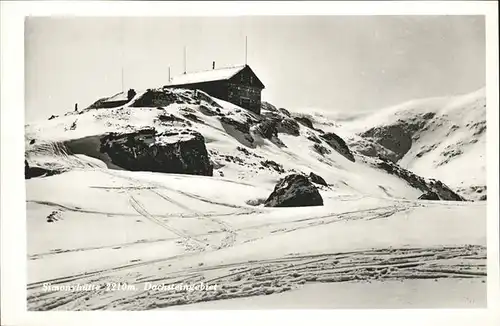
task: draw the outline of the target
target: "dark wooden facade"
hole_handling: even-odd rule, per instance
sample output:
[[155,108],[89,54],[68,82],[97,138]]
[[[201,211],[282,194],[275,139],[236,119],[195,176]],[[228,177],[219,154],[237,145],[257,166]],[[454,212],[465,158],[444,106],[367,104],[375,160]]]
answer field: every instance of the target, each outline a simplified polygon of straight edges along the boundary
[[261,99],[261,93],[265,86],[259,79],[249,66],[245,65],[236,73],[228,78],[216,80],[195,82],[180,84],[173,84],[167,85],[164,87],[175,88],[198,89],[212,96],[229,102],[256,113],[260,115]]

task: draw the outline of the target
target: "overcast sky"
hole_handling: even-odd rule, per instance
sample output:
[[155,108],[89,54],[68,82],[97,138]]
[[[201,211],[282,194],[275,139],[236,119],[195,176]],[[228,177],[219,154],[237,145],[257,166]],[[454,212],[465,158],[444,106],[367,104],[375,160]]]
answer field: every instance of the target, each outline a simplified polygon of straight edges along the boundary
[[75,102],[82,109],[99,98],[112,95],[121,91],[121,69],[124,68],[125,88],[143,89],[161,86],[167,82],[169,65],[173,75],[183,73],[183,47],[187,46],[187,71],[211,69],[212,61],[216,61],[217,67],[245,64],[245,36],[248,36],[248,63],[266,86],[262,98],[278,106],[292,109],[309,108],[346,111],[359,110],[374,110],[415,98],[468,93],[485,86],[485,32],[484,19],[479,16],[305,16],[255,17],[162,18],[30,18],[26,19],[25,44],[26,115],[27,121],[43,118],[73,110]]

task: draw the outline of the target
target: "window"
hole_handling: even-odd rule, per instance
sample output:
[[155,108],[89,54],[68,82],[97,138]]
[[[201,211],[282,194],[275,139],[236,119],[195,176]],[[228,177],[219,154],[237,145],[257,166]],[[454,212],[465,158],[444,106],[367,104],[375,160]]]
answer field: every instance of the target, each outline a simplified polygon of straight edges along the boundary
[[253,76],[251,76],[250,79],[250,85],[253,85]]

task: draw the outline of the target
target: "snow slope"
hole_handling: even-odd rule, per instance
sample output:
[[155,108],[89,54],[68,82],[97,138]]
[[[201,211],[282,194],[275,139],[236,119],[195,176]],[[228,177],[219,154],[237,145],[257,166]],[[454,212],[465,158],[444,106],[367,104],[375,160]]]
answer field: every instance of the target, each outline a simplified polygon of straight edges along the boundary
[[[245,143],[235,134],[222,125],[218,117],[203,114],[199,104],[172,104],[161,110],[154,108],[140,108],[128,106],[112,109],[89,110],[80,114],[71,113],[65,116],[35,124],[26,126],[26,152],[28,163],[41,166],[57,166],[66,164],[68,168],[91,164],[87,158],[83,163],[82,158],[68,155],[69,147],[72,152],[105,160],[98,152],[98,137],[111,132],[128,132],[153,126],[159,131],[187,128],[198,131],[204,136],[207,148],[214,162],[216,173],[221,174],[228,178],[239,180],[258,180],[267,184],[272,188],[281,175],[276,171],[262,167],[261,161],[271,160],[283,166],[285,171],[299,171],[308,174],[312,171],[322,176],[330,186],[331,190],[339,194],[387,196],[415,199],[423,192],[412,187],[405,181],[389,175],[384,171],[362,162],[351,162],[335,151],[322,155],[313,150],[313,142],[306,138],[311,135],[318,136],[317,131],[301,126],[299,137],[281,133],[279,137],[285,146],[278,146],[254,133],[252,135],[258,145],[254,148],[246,148]],[[227,102],[216,100],[221,106],[220,111],[235,121],[245,122],[252,114]],[[183,116],[186,112],[196,117],[197,121],[188,125],[184,122],[175,122],[171,124],[164,124],[157,120],[159,114],[170,114],[180,119],[186,120]],[[248,154],[238,149],[245,147]],[[263,193],[261,197],[267,197],[269,193]],[[34,138],[35,144],[29,144]]]
[[[411,137],[411,143],[409,149],[401,148],[397,160],[399,165],[417,174],[425,177],[439,179],[461,194],[472,199],[477,199],[486,194],[486,99],[485,88],[476,91],[466,95],[434,98],[415,100],[377,111],[371,114],[363,113],[343,117],[333,113],[323,113],[312,115],[316,125],[327,130],[334,129],[339,135],[344,136],[353,150],[368,154],[369,149],[375,148],[372,154],[381,154],[390,156],[391,148],[380,147],[380,139],[368,131],[398,126]],[[400,130],[395,128],[383,136],[403,139]],[[333,126],[330,121],[334,118],[339,118]]]
[[[68,172],[53,177],[28,180],[28,306],[30,310],[116,309],[143,310],[198,302],[294,291],[305,284],[402,280],[415,278],[424,280],[473,278],[479,282],[476,300],[483,302],[486,295],[486,285],[480,281],[486,278],[485,202],[421,202],[367,197],[362,200],[323,192],[326,206],[280,209],[246,205],[245,200],[263,191],[260,187],[231,181],[218,177],[186,176],[96,169]],[[200,282],[216,285],[217,290],[184,292],[150,290],[146,285],[196,284]],[[100,290],[82,291],[47,290],[44,284],[56,286],[93,284],[102,286]],[[106,289],[106,285],[120,283],[127,287],[116,290]],[[443,303],[465,302],[452,296]],[[51,213],[57,217],[49,224],[46,220]],[[224,193],[214,194],[214,189],[225,189]]]
[[[221,123],[215,111],[234,121],[245,123],[258,117],[236,106],[216,99],[194,100],[189,90],[174,90],[184,101],[163,107],[131,107],[132,103],[115,109],[90,109],[26,126],[26,157],[28,164],[58,171],[55,176],[26,179],[27,195],[28,258],[28,310],[87,310],[100,309],[139,310],[161,308],[208,301],[266,295],[280,302],[287,292],[313,291],[310,287],[339,282],[358,287],[374,281],[390,285],[394,281],[444,282],[458,286],[466,280],[473,282],[475,302],[486,302],[486,202],[416,201],[421,192],[407,182],[370,164],[370,158],[357,154],[355,163],[333,150],[322,155],[313,150],[312,136],[318,136],[319,131],[300,125],[298,136],[282,133],[272,140],[261,137],[255,129],[249,129],[255,142],[248,147],[240,133]],[[203,134],[214,168],[214,177],[126,171],[114,165],[99,149],[99,137],[110,132],[129,132],[152,126],[159,130],[193,129]],[[259,204],[268,197],[280,176],[293,171],[307,173],[312,171],[322,176],[330,186],[318,186],[324,201],[324,207],[267,208]],[[151,285],[194,284],[200,283],[216,285],[215,289],[204,291],[151,289]],[[467,306],[470,299],[451,295],[442,297],[444,305]],[[64,287],[71,285],[94,285],[92,290],[73,291]],[[404,304],[411,305],[422,299],[409,296]],[[338,307],[334,299],[319,306]],[[281,169],[261,163],[273,160]],[[365,304],[351,297],[353,306]],[[158,117],[168,115],[168,124]],[[419,302],[428,307],[433,301]],[[145,92],[137,92],[136,100]]]
[[169,307],[165,309],[193,310],[236,309],[240,310],[295,309],[330,309],[334,307],[341,309],[396,309],[401,308],[424,309],[430,307],[439,309],[485,307],[486,299],[482,294],[485,285],[479,279],[462,279],[458,280],[448,279],[432,280],[416,279],[402,281],[376,281],[360,283],[345,282],[325,283],[315,283],[307,284],[299,289],[268,296],[257,296],[202,302],[179,306]]

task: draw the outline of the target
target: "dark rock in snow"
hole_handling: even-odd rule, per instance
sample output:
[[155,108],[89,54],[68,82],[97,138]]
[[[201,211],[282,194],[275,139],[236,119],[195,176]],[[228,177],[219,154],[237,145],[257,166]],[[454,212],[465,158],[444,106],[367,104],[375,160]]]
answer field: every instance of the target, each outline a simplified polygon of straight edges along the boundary
[[299,174],[290,174],[278,182],[273,191],[266,201],[265,204],[266,207],[290,207],[313,206],[323,206],[323,200],[317,188],[306,176]]
[[270,160],[266,160],[260,162],[262,166],[267,167],[265,168],[270,168],[280,173],[284,173],[284,170],[282,165],[275,162],[275,161]]
[[320,176],[316,174],[313,172],[312,171],[309,175],[310,180],[314,183],[326,186],[328,186],[328,185],[324,179]]
[[242,152],[246,155],[251,155],[251,152],[245,148],[240,146],[237,146],[237,150],[241,151]]
[[219,119],[223,127],[226,132],[237,140],[244,145],[250,147],[254,147],[253,142],[254,144],[254,140],[250,132],[250,122],[243,122],[232,119],[226,116],[219,117]]
[[430,112],[423,114],[422,118],[425,120],[429,120],[435,117],[436,113],[434,112]]
[[308,139],[313,142],[318,144],[322,143],[320,142],[322,141],[313,134],[308,134],[307,139]]
[[57,115],[52,115],[47,119],[50,120],[51,120],[58,117]]
[[40,167],[33,167],[28,164],[27,160],[25,160],[25,179],[29,179],[37,177],[50,176],[60,173],[61,171],[51,170]]
[[203,136],[195,131],[187,130],[157,133],[155,129],[151,128],[130,133],[122,134],[113,133],[105,136],[101,139],[101,152],[107,153],[113,163],[114,164],[125,169],[135,171],[145,171],[213,176],[213,169],[205,144]]
[[267,102],[263,101],[261,103],[261,113],[264,109],[265,110],[273,112],[278,112],[277,108],[273,105]]
[[202,101],[203,101],[214,107],[218,109],[222,108],[223,107],[214,100],[207,94],[206,93],[199,90],[197,90],[193,95],[195,99],[201,102]]
[[329,154],[332,152],[329,149],[324,146],[320,144],[315,143],[313,146],[313,149],[318,153],[321,155]]
[[484,195],[480,195],[482,196],[478,199],[481,201],[486,201],[487,200],[487,196],[485,193]]
[[396,161],[400,159],[408,152],[412,145],[412,139],[411,135],[404,126],[398,125],[393,125],[389,126],[385,126],[371,129],[361,135],[363,137],[367,137],[372,139],[376,142],[388,149],[397,154]]
[[192,113],[188,112],[183,112],[182,115],[186,118],[194,122],[204,124],[206,123],[202,120],[196,115]]
[[436,193],[440,200],[459,201],[464,201],[465,199],[453,191],[447,186],[438,180],[431,179],[427,180],[417,175],[412,172],[401,167],[397,164],[387,159],[380,159],[377,164],[378,167],[384,170],[390,174],[394,175],[404,180],[413,187],[422,191],[425,193]]
[[26,159],[25,161],[25,179],[29,179],[31,178],[30,173],[30,168],[28,163]]
[[267,117],[259,123],[255,125],[253,130],[254,132],[271,141],[275,145],[279,147],[287,147],[278,137],[278,125],[280,120],[273,117]]
[[336,151],[345,157],[349,160],[353,162],[355,161],[354,157],[349,148],[343,139],[334,133],[332,132],[328,132],[330,133],[325,133],[320,135],[319,137],[321,138]]
[[349,146],[352,150],[353,147],[355,151],[365,156],[377,158],[381,158],[389,160],[393,162],[397,162],[397,155],[393,152],[380,144],[369,139],[360,138],[354,141],[352,141]]
[[427,192],[418,197],[418,199],[423,200],[440,200],[439,195],[434,192],[431,191]]
[[418,139],[420,132],[426,129],[431,119],[436,115],[432,113],[427,113],[406,121],[400,120],[393,124],[385,126],[374,127],[359,135],[365,138],[368,138],[383,146],[396,154],[395,161],[399,161],[410,149],[414,140]]
[[256,131],[263,137],[269,139],[271,139],[278,136],[278,130],[277,128],[278,124],[278,120],[274,119],[267,119],[259,123],[256,127]]
[[302,116],[295,116],[294,119],[305,126],[309,128],[314,129],[314,127],[312,122],[309,118]]
[[183,119],[172,114],[162,114],[158,115],[158,120],[164,123],[172,123],[177,122],[184,123],[189,125],[191,124],[187,121]]
[[176,102],[179,99],[172,93],[164,90],[152,89],[148,89],[145,93],[135,100],[131,107],[164,107]]
[[219,113],[212,109],[208,106],[201,104],[199,106],[199,111],[203,114],[208,116],[212,116],[219,115],[217,114]]
[[284,133],[289,134],[295,136],[299,136],[300,134],[300,127],[298,123],[294,119],[288,118],[283,118],[277,125],[277,131],[280,133]]
[[246,122],[242,122],[237,120],[232,119],[226,116],[222,116],[219,120],[220,120],[222,124],[230,125],[234,127],[237,130],[243,133],[249,133],[250,131],[250,124]]
[[61,212],[59,211],[53,211],[47,216],[46,220],[48,223],[52,223],[57,221],[61,219]]
[[280,107],[279,112],[288,117],[291,117],[291,115],[289,111],[283,108],[281,108]]

